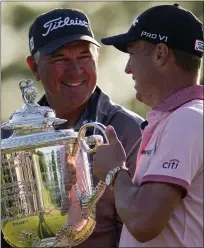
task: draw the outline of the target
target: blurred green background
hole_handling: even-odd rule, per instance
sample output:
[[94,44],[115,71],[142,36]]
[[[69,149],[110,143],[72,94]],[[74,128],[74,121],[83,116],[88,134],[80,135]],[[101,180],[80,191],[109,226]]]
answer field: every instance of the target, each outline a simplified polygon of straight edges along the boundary
[[[21,98],[18,83],[22,78],[34,78],[26,63],[26,57],[29,53],[28,44],[28,29],[33,20],[40,14],[57,7],[76,8],[85,12],[89,18],[96,38],[99,42],[102,37],[115,34],[122,32],[126,32],[137,15],[149,7],[162,4],[172,4],[176,1],[160,2],[129,2],[125,1],[117,2],[73,2],[69,1],[63,2],[26,2],[1,2],[1,92],[1,122],[8,120],[10,113],[16,109],[21,108],[23,104]],[[113,101],[130,109],[145,117],[148,109],[145,105],[135,100],[135,95],[134,84],[131,76],[124,73],[125,66],[128,59],[128,55],[117,51],[114,47],[102,46],[100,50],[99,67],[99,76],[98,85],[111,97]],[[204,2],[178,2],[181,6],[190,10],[203,22],[203,12]],[[40,81],[35,84],[38,90],[38,99],[42,96],[43,92]],[[202,80],[203,83],[203,75]]]

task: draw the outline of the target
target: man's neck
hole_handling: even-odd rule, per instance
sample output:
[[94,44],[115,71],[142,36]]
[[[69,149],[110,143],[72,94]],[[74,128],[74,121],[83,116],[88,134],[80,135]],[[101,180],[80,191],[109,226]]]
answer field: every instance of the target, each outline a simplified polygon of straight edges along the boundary
[[[187,87],[198,85],[198,76],[186,73],[182,73],[184,74],[175,74],[171,75],[167,78],[163,79],[163,81],[158,88],[155,93],[151,94],[153,95],[151,106],[151,108],[153,108],[178,91],[183,89]],[[176,77],[173,76],[176,75]]]
[[[57,109],[51,106],[53,105],[51,103],[50,106],[52,108],[54,109],[56,113],[56,117],[67,120],[67,122],[59,126],[60,129],[69,129],[74,128],[76,124],[80,119],[86,108],[88,104],[88,100],[86,103],[82,105],[77,108],[69,109],[71,108],[62,108],[64,107]],[[62,110],[66,110],[66,112],[64,111]]]
[[72,111],[74,112],[69,113],[64,117],[63,118],[67,120],[66,126],[69,130],[69,128],[74,128],[76,124],[80,119],[82,115],[85,110],[85,108],[81,108],[79,109]]

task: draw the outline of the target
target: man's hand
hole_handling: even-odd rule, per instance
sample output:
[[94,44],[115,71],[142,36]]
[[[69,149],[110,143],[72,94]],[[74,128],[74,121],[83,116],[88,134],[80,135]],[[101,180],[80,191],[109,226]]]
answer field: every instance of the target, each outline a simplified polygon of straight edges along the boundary
[[70,198],[71,198],[71,194],[72,186],[76,184],[76,166],[74,157],[71,157],[66,151],[65,158],[65,165],[63,174],[63,178],[65,190],[65,195],[62,199],[61,206],[61,214],[63,215],[67,213],[70,207],[71,203]]
[[65,160],[65,171],[64,180],[66,192],[69,193],[71,190],[72,186],[76,184],[76,166],[74,157],[71,157],[66,151]]
[[93,158],[93,171],[94,173],[100,180],[105,181],[106,176],[109,171],[114,168],[118,166],[122,166],[123,164],[126,160],[126,154],[124,149],[121,143],[118,138],[116,133],[113,127],[112,126],[108,126],[105,131],[106,134],[110,144],[106,144],[98,146],[96,150],[96,153]]

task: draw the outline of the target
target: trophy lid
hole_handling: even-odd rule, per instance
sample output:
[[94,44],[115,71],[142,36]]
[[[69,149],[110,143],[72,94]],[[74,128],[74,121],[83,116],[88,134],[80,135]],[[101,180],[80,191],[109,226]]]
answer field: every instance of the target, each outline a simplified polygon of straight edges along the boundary
[[17,109],[11,114],[9,118],[10,119],[9,121],[2,124],[2,129],[22,130],[33,129],[31,130],[38,129],[48,127],[52,128],[54,124],[55,125],[61,124],[67,121],[67,120],[56,118],[56,116],[55,111],[50,108],[45,106],[41,106],[37,103],[35,101],[37,94],[37,90],[36,88],[31,85],[33,85],[33,81],[29,79],[30,80],[21,80],[19,84],[19,88],[20,88],[23,101],[25,103],[21,109]]
[[1,144],[1,151],[6,153],[10,151],[24,150],[42,147],[56,144],[60,142],[61,143],[68,141],[71,143],[76,143],[77,134],[73,129],[59,130],[55,131],[54,125],[58,125],[66,122],[68,120],[57,118],[54,110],[50,108],[45,106],[41,106],[37,103],[35,101],[37,94],[37,89],[33,85],[33,81],[29,79],[30,80],[20,80],[19,86],[24,104],[22,108],[14,111],[11,115],[8,122],[3,123],[1,127],[4,129],[9,129],[14,131],[12,135],[6,139],[2,139]]

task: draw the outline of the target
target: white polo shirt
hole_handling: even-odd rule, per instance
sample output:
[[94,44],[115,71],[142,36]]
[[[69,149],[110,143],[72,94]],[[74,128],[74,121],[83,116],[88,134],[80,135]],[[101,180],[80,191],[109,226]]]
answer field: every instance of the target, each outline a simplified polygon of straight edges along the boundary
[[185,194],[175,209],[167,225],[157,237],[147,242],[143,243],[137,242],[124,225],[121,236],[120,247],[203,247],[203,106],[203,86],[193,86],[180,91],[170,97],[147,115],[148,125],[143,132],[143,136],[137,160],[137,166],[133,182],[140,186],[146,183],[169,183],[177,185],[185,189]]

